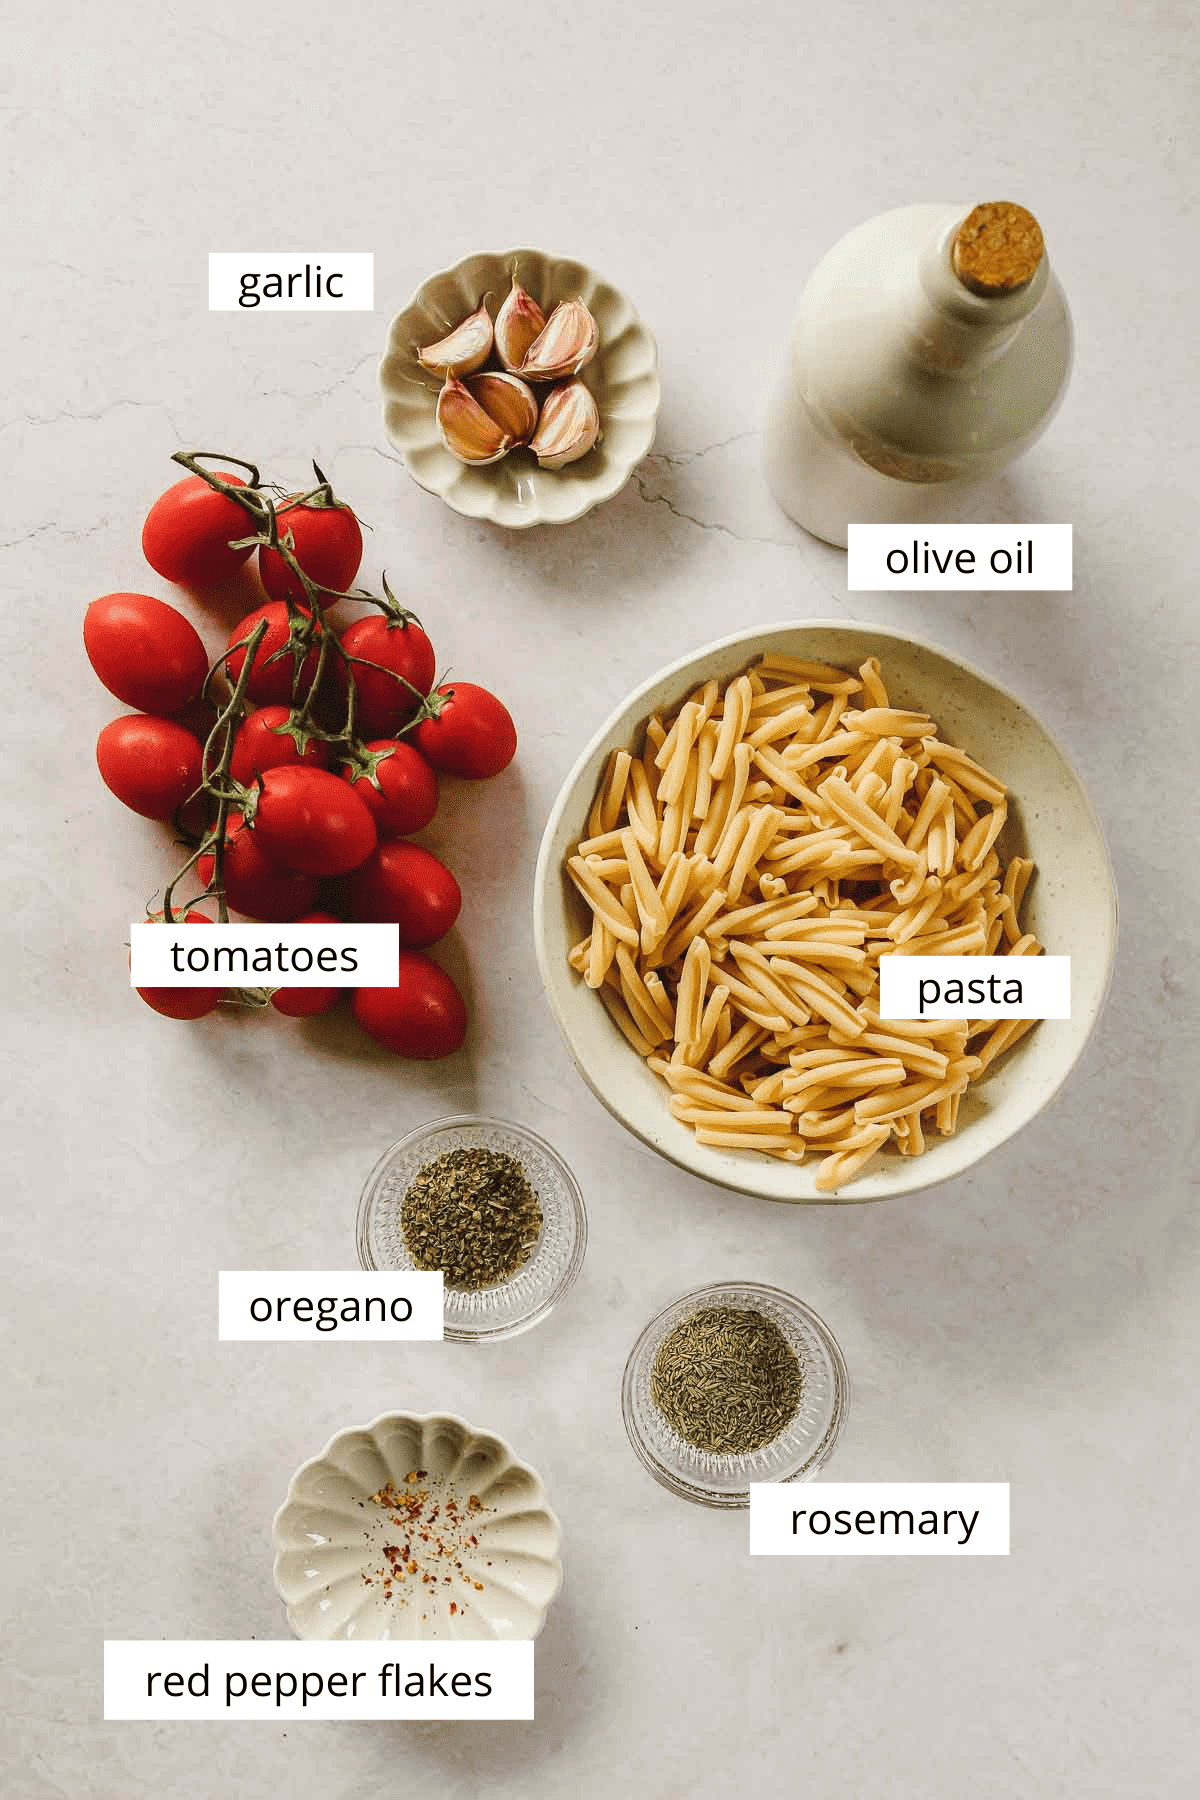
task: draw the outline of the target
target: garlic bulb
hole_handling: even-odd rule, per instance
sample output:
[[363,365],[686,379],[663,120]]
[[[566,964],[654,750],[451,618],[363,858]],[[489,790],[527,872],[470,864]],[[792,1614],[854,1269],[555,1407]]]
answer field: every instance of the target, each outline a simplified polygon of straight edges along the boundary
[[510,440],[510,445],[523,444],[532,436],[538,421],[538,404],[533,392],[525,382],[511,373],[486,372],[471,377],[466,384],[471,396]]
[[460,380],[450,374],[439,395],[436,410],[437,423],[445,446],[457,459],[466,464],[480,466],[499,460],[512,445],[513,440],[488,413]]
[[598,441],[601,435],[599,415],[594,397],[582,381],[574,380],[552,390],[543,403],[537,428],[529,446],[536,455],[540,466],[550,469],[558,469],[584,456]]
[[484,303],[478,309],[440,340],[418,351],[418,360],[424,368],[443,376],[459,376],[473,372],[483,365],[492,349],[494,337],[492,321]]
[[598,326],[590,311],[581,299],[559,303],[544,328],[530,347],[519,369],[521,376],[536,381],[552,381],[577,374],[595,355],[598,345]]
[[545,316],[537,302],[513,279],[510,293],[500,309],[495,322],[495,344],[502,366],[511,373],[518,372],[527,353],[544,329],[546,322]]

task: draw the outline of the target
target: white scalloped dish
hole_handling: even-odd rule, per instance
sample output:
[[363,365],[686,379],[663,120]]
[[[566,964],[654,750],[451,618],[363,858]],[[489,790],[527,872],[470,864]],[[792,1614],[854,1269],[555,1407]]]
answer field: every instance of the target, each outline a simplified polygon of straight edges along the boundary
[[[514,529],[573,521],[620,491],[653,442],[660,395],[656,342],[625,295],[580,262],[520,248],[503,254],[479,253],[429,278],[392,322],[380,372],[386,433],[414,480],[458,512]],[[585,457],[559,470],[542,469],[529,449],[514,449],[496,463],[474,468],[458,461],[443,445],[434,414],[441,382],[418,364],[417,350],[438,340],[486,301],[494,320],[515,276],[548,314],[558,302],[582,297],[598,323],[600,348],[581,376],[596,398],[604,436]]]
[[299,1468],[273,1524],[274,1579],[293,1631],[306,1640],[528,1640],[537,1636],[562,1582],[559,1522],[546,1503],[542,1481],[498,1436],[478,1430],[454,1415],[391,1414],[334,1437],[318,1457]]

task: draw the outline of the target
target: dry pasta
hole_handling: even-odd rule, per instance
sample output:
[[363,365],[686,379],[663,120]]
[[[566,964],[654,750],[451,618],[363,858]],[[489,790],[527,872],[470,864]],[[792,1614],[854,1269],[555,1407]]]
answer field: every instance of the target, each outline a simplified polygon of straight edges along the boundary
[[755,1151],[792,1162],[817,1154],[817,1189],[834,1192],[885,1150],[909,1157],[924,1153],[930,1134],[953,1135],[964,1091],[1033,1026],[1030,1020],[890,1021],[879,1016],[880,955],[1039,954],[1042,945],[1021,927],[1019,912],[1034,865],[1017,856],[1004,865],[996,847],[1008,815],[1005,785],[961,750],[943,742],[927,714],[891,705],[879,661],[870,657],[855,675],[818,663],[771,654],[723,686],[710,680],[670,714],[649,719],[640,753],[611,755],[566,872],[591,912],[591,931],[570,949],[569,964],[597,992],[621,1032],[670,1091],[670,1112],[708,1146]]

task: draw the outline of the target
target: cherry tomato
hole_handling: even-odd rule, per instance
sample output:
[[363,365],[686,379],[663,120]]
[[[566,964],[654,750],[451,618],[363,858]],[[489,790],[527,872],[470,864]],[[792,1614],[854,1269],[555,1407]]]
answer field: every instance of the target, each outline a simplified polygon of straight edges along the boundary
[[212,731],[218,716],[218,709],[213,703],[201,697],[197,697],[177,712],[171,715],[173,722],[185,728],[200,740],[202,744],[206,742]]
[[[425,696],[434,683],[436,668],[433,646],[422,628],[414,622],[396,623],[377,613],[354,621],[340,638],[345,652],[380,667],[352,666],[358,697],[357,725],[361,736],[390,737],[413,715],[419,703],[412,689]],[[339,658],[338,677],[344,692],[346,683],[346,666]]]
[[450,977],[433,960],[417,951],[402,949],[399,954],[399,981],[397,987],[359,988],[354,992],[353,1009],[358,1023],[377,1043],[401,1056],[431,1061],[452,1054],[462,1046],[468,1026],[465,1003]]
[[347,882],[351,917],[357,921],[394,923],[399,927],[401,944],[419,949],[437,941],[453,927],[461,908],[461,888],[452,873],[428,849],[401,839],[383,842]]
[[[298,1018],[322,1015],[332,1010],[339,1002],[345,989],[335,987],[297,987],[280,987],[271,996],[271,1005],[284,1016]],[[333,913],[314,911],[305,915],[298,923],[342,923]]]
[[112,721],[100,733],[96,749],[97,763],[104,783],[127,807],[147,818],[167,821],[199,787],[201,777],[201,743],[192,733],[173,721],[135,713]]
[[438,803],[438,779],[428,763],[410,744],[383,739],[369,742],[365,746],[371,765],[369,769],[361,763],[342,765],[339,772],[370,810],[381,838],[406,837],[423,829],[434,818]]
[[292,1018],[305,1018],[325,1015],[333,1010],[339,1003],[345,990],[338,988],[314,988],[293,987],[277,989],[271,996],[270,1003],[281,1015]]
[[437,717],[422,720],[412,735],[419,750],[438,771],[478,780],[495,776],[507,767],[517,752],[517,733],[511,716],[501,702],[486,689],[469,683],[457,682],[441,685],[428,699]]
[[[249,512],[238,503],[217,491],[199,476],[189,476],[169,488],[153,505],[143,526],[142,549],[151,567],[167,580],[195,587],[210,586],[230,578],[250,555],[252,546],[237,550],[229,548],[230,541],[255,535],[255,524]],[[232,473],[213,471],[233,486],[246,486],[244,478]]]
[[203,643],[191,624],[175,608],[152,596],[124,592],[105,595],[88,606],[83,627],[85,649],[98,678],[119,700],[139,711],[165,717],[180,711],[200,692],[209,662]]
[[349,907],[347,890],[347,877],[319,881],[317,905],[331,916],[345,923],[349,918]]
[[[135,989],[149,1007],[165,1017],[183,1020],[194,1020],[210,1014],[217,1006],[222,989],[206,987],[148,987]],[[191,910],[185,916],[183,923],[208,925],[213,922],[199,911]]]
[[288,705],[270,705],[252,713],[239,728],[236,734],[231,764],[231,775],[243,786],[250,786],[256,775],[274,767],[301,766],[327,769],[330,758],[330,747],[319,739],[310,739],[302,755],[297,749],[295,738],[286,730],[290,717]]
[[[272,863],[244,823],[241,812],[232,811],[227,817],[224,874],[227,905],[245,916],[266,922],[293,922],[313,908],[317,894],[317,881],[310,876],[283,869]],[[211,853],[206,853],[197,860],[198,878],[206,887],[212,878],[214,861]]]
[[[317,586],[340,594],[349,589],[357,574],[362,556],[362,532],[355,514],[346,505],[291,505],[277,512],[280,540],[291,534],[294,554],[304,572]],[[305,589],[278,551],[263,547],[259,551],[259,571],[263,587],[272,598],[305,601]]]
[[278,767],[265,772],[251,827],[261,850],[278,866],[322,877],[337,876],[358,868],[374,851],[377,837],[374,821],[365,803],[338,777],[324,770],[301,767]]
[[[268,629],[256,653],[246,692],[255,703],[291,705],[294,681],[296,698],[302,698],[307,694],[315,675],[319,652],[314,642],[301,661],[299,681],[295,680],[299,643],[294,640],[292,621],[285,601],[273,601],[255,609],[241,620],[230,635],[225,667],[230,684],[236,684],[245,662],[245,644],[257,624],[266,618]],[[322,627],[318,618],[314,635],[319,638]],[[299,608],[305,619],[311,616],[307,608]]]

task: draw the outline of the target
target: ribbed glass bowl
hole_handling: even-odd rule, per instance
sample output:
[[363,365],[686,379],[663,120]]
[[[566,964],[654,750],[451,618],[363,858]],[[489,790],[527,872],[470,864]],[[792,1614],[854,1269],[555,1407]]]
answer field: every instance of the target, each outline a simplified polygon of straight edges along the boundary
[[490,1341],[518,1335],[542,1321],[573,1285],[582,1263],[588,1234],[583,1196],[568,1166],[552,1147],[524,1126],[489,1118],[458,1116],[434,1121],[408,1134],[383,1154],[367,1181],[358,1208],[357,1235],[360,1264],[365,1270],[414,1270],[401,1225],[401,1204],[419,1169],[442,1154],[461,1149],[483,1149],[506,1154],[520,1163],[541,1204],[542,1229],[530,1257],[508,1280],[475,1291],[444,1286],[444,1333],[447,1340]]
[[[622,1388],[622,1412],[632,1447],[651,1474],[668,1489],[692,1501],[728,1509],[748,1506],[750,1483],[811,1480],[831,1456],[847,1416],[850,1396],[849,1379],[840,1348],[821,1318],[797,1298],[771,1286],[728,1281],[691,1291],[664,1308],[642,1332],[626,1364]],[[793,1420],[779,1436],[761,1448],[745,1455],[715,1454],[698,1449],[676,1434],[651,1398],[651,1370],[664,1337],[693,1313],[715,1306],[757,1311],[778,1326],[797,1358],[803,1379],[800,1403]]]

